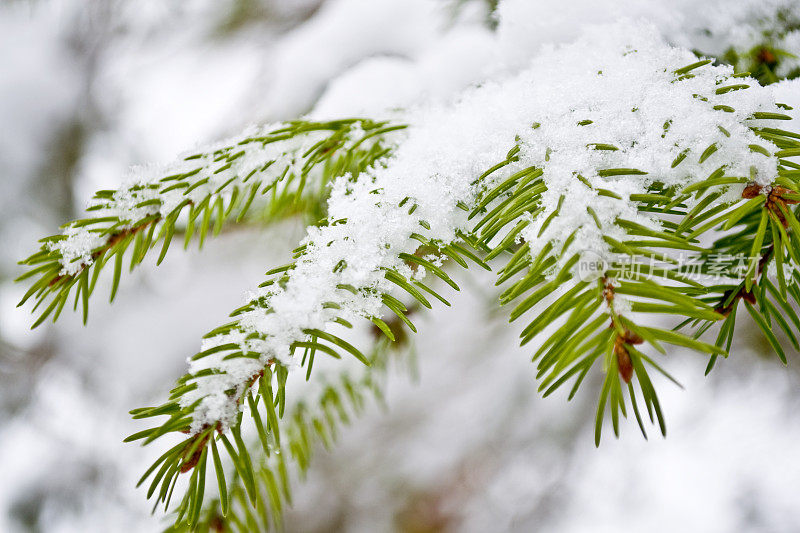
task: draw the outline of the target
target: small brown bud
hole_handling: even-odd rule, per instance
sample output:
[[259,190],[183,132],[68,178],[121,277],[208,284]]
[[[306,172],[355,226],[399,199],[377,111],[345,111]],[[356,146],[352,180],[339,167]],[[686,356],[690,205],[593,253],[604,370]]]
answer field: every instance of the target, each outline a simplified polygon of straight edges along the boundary
[[198,463],[202,452],[201,447],[197,447],[199,448],[186,460],[181,464],[180,469],[180,473],[185,473],[193,469]]
[[626,344],[634,345],[644,343],[642,338],[629,330],[626,330],[623,335],[617,335],[614,346],[614,351],[617,357],[618,369],[621,376],[625,383],[630,383],[634,371],[631,359]]
[[752,184],[747,185],[742,193],[742,197],[746,199],[751,199],[762,194],[762,187],[754,183],[750,183]]
[[614,350],[617,357],[618,369],[622,378],[625,383],[630,383],[633,376],[633,366],[628,352],[624,345],[620,344],[616,344]]

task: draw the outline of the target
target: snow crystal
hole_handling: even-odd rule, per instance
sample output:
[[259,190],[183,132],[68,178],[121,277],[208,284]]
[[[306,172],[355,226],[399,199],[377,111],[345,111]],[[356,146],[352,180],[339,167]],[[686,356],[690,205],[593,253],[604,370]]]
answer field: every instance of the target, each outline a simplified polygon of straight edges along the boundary
[[[270,285],[255,294],[256,307],[240,317],[239,326],[246,337],[239,343],[243,351],[261,353],[261,362],[199,361],[190,364],[191,373],[214,365],[221,373],[196,379],[198,388],[180,399],[185,407],[199,400],[195,413],[195,427],[233,419],[239,406],[225,391],[242,384],[235,379],[273,360],[291,365],[291,343],[308,339],[306,329],[323,329],[333,319],[380,316],[382,305],[381,294],[397,292],[384,275],[388,269],[411,275],[399,253],[414,253],[419,243],[409,237],[415,232],[437,242],[450,243],[473,225],[458,203],[473,207],[482,190],[472,184],[476,177],[505,158],[510,148],[520,146],[519,160],[489,177],[486,186],[530,165],[544,170],[543,179],[547,189],[541,200],[546,213],[552,212],[563,196],[563,210],[539,239],[540,217],[521,234],[534,251],[549,241],[561,246],[576,230],[575,251],[591,250],[605,258],[610,254],[602,236],[621,238],[626,234],[615,223],[621,217],[655,229],[660,222],[648,213],[639,213],[633,203],[597,195],[600,187],[626,198],[631,194],[646,193],[654,183],[678,187],[703,180],[723,165],[726,175],[753,178],[766,185],[777,175],[776,157],[751,152],[748,145],[759,144],[774,152],[775,147],[755,136],[746,124],[755,111],[777,111],[770,91],[748,78],[731,79],[731,68],[706,66],[677,81],[674,71],[698,60],[691,52],[663,45],[652,26],[626,23],[591,29],[577,43],[561,48],[547,47],[522,74],[466,91],[454,105],[428,105],[409,111],[404,118],[412,126],[390,160],[354,178],[346,174],[335,181],[329,201],[329,225],[309,228],[304,251],[283,286]],[[601,176],[597,169],[630,168],[646,172],[641,175]],[[716,91],[733,84],[751,85],[747,90]],[[702,161],[700,156],[712,144],[717,150]],[[617,150],[597,150],[596,143],[613,145]],[[681,153],[688,154],[680,165],[671,165]],[[594,208],[600,229],[586,208]],[[772,125],[769,120],[759,120],[758,125]],[[734,186],[730,198],[742,192]]]

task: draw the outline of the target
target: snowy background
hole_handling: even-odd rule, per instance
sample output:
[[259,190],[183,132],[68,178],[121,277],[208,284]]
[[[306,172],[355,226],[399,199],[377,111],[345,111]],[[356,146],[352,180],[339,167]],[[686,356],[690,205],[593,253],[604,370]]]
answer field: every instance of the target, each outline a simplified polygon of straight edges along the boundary
[[[154,516],[135,480],[159,451],[121,443],[135,428],[126,411],[158,401],[185,369],[185,357],[197,351],[199,336],[223,321],[268,269],[283,262],[304,232],[301,220],[266,229],[228,232],[199,252],[175,253],[157,269],[145,266],[125,278],[113,307],[97,295],[85,328],[77,315],[65,314],[58,324],[29,331],[30,315],[14,308],[23,290],[10,282],[22,272],[15,262],[31,253],[37,240],[80,212],[94,189],[115,187],[130,164],[170,160],[178,151],[234,133],[249,124],[300,116],[339,117],[452,99],[464,87],[520,70],[534,56],[578,38],[586,27],[627,17],[650,20],[668,43],[708,53],[751,49],[769,27],[800,18],[798,2],[725,0],[660,2],[653,0],[547,2],[535,0],[493,2],[479,0],[163,0],[7,0],[0,3],[0,341],[0,531],[157,531],[167,523]],[[769,355],[756,331],[743,327],[731,358],[704,379],[705,359],[675,350],[669,367],[686,388],[658,383],[669,434],[644,440],[633,423],[627,423],[619,441],[609,437],[595,450],[592,433],[598,383],[588,383],[570,404],[559,393],[543,401],[537,393],[530,350],[517,348],[517,332],[491,304],[497,295],[489,276],[460,274],[463,292],[452,298],[453,308],[417,318],[420,329],[412,351],[388,376],[386,408],[375,406],[343,433],[338,447],[316,455],[304,483],[295,483],[295,505],[286,517],[286,531],[610,531],[787,532],[800,530],[800,368],[795,357],[787,369]],[[800,82],[782,82],[777,89],[783,101],[800,103]],[[800,55],[800,31],[781,35],[779,45]]]

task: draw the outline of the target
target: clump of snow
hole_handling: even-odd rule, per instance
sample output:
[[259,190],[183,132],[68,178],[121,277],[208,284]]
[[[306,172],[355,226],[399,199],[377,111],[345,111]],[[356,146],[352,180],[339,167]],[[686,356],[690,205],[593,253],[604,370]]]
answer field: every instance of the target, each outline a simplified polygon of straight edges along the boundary
[[65,234],[66,238],[58,241],[54,241],[47,244],[48,249],[53,250],[58,250],[61,255],[62,268],[59,275],[71,276],[74,275],[84,268],[86,265],[90,265],[93,261],[92,253],[106,241],[98,233],[90,232],[86,227],[78,227],[68,226],[65,230]]
[[[759,144],[775,150],[748,129],[754,111],[777,111],[771,92],[747,77],[731,79],[731,68],[706,66],[679,80],[674,71],[698,60],[691,52],[664,45],[651,25],[624,23],[591,29],[577,43],[561,48],[548,47],[521,74],[466,91],[455,104],[425,106],[409,111],[404,118],[412,127],[391,158],[355,179],[346,175],[336,180],[329,201],[329,225],[309,228],[304,251],[283,285],[272,284],[250,296],[254,309],[240,316],[241,351],[260,354],[260,359],[228,359],[202,358],[189,364],[191,374],[211,367],[219,372],[196,379],[198,387],[180,399],[185,407],[200,401],[194,412],[194,427],[234,420],[239,404],[226,391],[241,392],[243,384],[271,360],[293,366],[291,343],[308,339],[307,328],[324,329],[332,319],[380,316],[383,293],[397,293],[397,288],[385,278],[385,270],[396,270],[409,278],[413,273],[397,255],[414,252],[420,243],[409,237],[415,232],[440,243],[455,242],[459,231],[469,232],[473,224],[457,203],[473,207],[485,187],[531,165],[542,169],[547,190],[540,201],[544,211],[521,236],[535,249],[547,242],[563,243],[576,230],[581,249],[609,255],[602,236],[622,237],[625,233],[615,224],[619,216],[656,229],[660,223],[654,216],[638,212],[628,195],[647,192],[653,182],[681,186],[703,180],[723,165],[727,176],[753,177],[761,184],[771,183],[777,174],[776,157],[750,152],[748,145]],[[475,178],[503,159],[514,145],[519,146],[519,161],[490,176],[485,184],[473,185]],[[537,237],[539,225],[564,196],[564,208],[541,238]],[[597,170],[613,168],[639,169],[645,174],[602,177]],[[622,201],[597,195],[600,187],[622,196]],[[594,143],[613,144],[617,151],[597,150]],[[728,91],[722,88],[736,84],[750,85],[748,89]],[[711,144],[718,148],[701,163],[701,156]],[[680,153],[688,153],[684,161],[673,168],[672,163]],[[586,209],[590,205],[602,227],[598,228]],[[208,339],[205,348],[231,339]],[[760,120],[757,125],[770,126],[772,121]],[[732,187],[731,198],[742,192]]]

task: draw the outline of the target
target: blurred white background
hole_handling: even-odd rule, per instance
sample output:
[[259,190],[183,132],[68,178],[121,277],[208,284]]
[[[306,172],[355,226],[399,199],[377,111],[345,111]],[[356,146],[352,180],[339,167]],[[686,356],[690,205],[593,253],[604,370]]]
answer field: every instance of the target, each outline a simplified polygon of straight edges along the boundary
[[[800,15],[797,2],[716,0],[698,5],[680,0],[668,9],[654,1],[575,1],[568,4],[526,0],[495,2],[482,0],[6,0],[0,3],[0,492],[0,531],[158,531],[166,525],[133,486],[159,450],[121,443],[135,429],[127,410],[161,400],[199,345],[199,336],[219,324],[268,269],[283,262],[304,232],[301,220],[262,230],[245,229],[224,234],[200,252],[174,253],[157,269],[150,263],[125,278],[113,307],[97,292],[86,328],[77,315],[67,314],[56,324],[29,331],[30,315],[14,306],[24,291],[10,281],[21,272],[15,262],[34,251],[36,240],[79,213],[95,189],[116,187],[129,165],[168,160],[179,152],[237,131],[248,124],[310,115],[323,118],[370,113],[455,97],[461,88],[514,71],[550,44],[571,41],[585,26],[626,16],[650,18],[668,42],[717,54],[730,46],[747,48],[777,11]],[[295,504],[286,519],[286,531],[321,532],[550,531],[791,532],[800,530],[800,377],[796,356],[785,369],[765,348],[756,330],[743,327],[731,358],[703,377],[706,361],[696,354],[673,352],[667,365],[686,387],[683,391],[663,379],[658,385],[669,428],[666,440],[653,429],[647,442],[630,421],[618,440],[606,436],[598,450],[592,440],[598,383],[588,382],[570,404],[562,392],[544,400],[538,395],[530,349],[517,348],[517,331],[492,304],[496,294],[491,276],[461,275],[462,293],[452,296],[453,308],[417,318],[421,330],[410,353],[388,373],[386,407],[372,406],[341,435],[339,446],[315,456],[306,480],[295,484]],[[800,102],[798,83],[782,83],[782,99]]]

